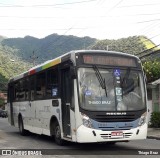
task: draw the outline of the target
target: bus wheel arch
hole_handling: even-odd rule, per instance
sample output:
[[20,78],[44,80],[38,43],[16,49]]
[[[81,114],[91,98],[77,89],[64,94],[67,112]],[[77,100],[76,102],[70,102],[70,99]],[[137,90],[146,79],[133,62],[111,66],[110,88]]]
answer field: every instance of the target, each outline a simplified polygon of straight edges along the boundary
[[56,117],[57,116],[52,116],[52,117],[50,121],[50,135],[53,137],[55,135],[55,131],[54,130],[56,122],[58,122],[58,121]]
[[20,134],[24,136],[27,135],[27,130],[24,129],[24,125],[23,121],[22,116],[20,113],[18,116],[18,122],[19,130]]
[[56,144],[60,145],[64,145],[64,140],[61,139],[61,131],[60,126],[56,117],[54,116],[52,116],[50,123],[50,134],[54,139]]

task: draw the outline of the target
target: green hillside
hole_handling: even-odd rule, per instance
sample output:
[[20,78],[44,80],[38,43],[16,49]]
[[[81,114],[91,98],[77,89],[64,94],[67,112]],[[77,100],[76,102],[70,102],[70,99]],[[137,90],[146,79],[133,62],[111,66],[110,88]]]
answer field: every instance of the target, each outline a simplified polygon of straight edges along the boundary
[[[31,58],[33,58],[33,51],[34,53],[36,58],[37,64],[54,58],[72,50],[87,49],[95,49],[117,51],[124,52],[132,54],[139,54],[145,50],[149,49],[155,46],[155,44],[145,36],[135,36],[126,38],[122,38],[117,40],[98,40],[93,38],[87,37],[80,38],[80,37],[73,36],[69,36],[54,34],[53,34],[41,39],[29,36],[27,36],[23,38],[7,38],[2,40],[1,43],[4,47],[8,47],[15,50],[13,54],[17,56],[20,58],[25,61],[32,62]],[[158,48],[156,48],[152,50],[156,50]],[[146,52],[142,53],[145,54]]]
[[141,52],[145,51],[143,50],[149,49],[155,46],[155,44],[150,40],[146,37],[144,36],[132,36],[134,37],[123,38],[116,40],[107,40],[109,39],[97,41],[96,44],[91,47],[91,49],[99,49],[103,50],[118,51],[127,53],[137,55],[137,54],[141,54]]
[[4,46],[0,44],[0,91],[6,91],[7,83],[9,79],[18,74],[22,73],[22,72],[27,70],[28,69],[32,66],[31,64],[23,61],[17,56],[15,54],[17,50],[15,49],[9,48],[11,47]]
[[24,60],[31,61],[30,57],[33,55],[33,50],[36,56],[38,57],[37,62],[38,63],[40,63],[44,61],[52,59],[60,55],[72,50],[79,49],[85,49],[95,43],[96,39],[95,39],[88,37],[83,37],[83,38],[72,36],[67,36],[55,34],[53,34],[41,39],[29,36],[27,36],[23,38],[11,38],[5,39],[2,41],[2,45],[11,47],[11,48],[19,50],[16,53],[16,55],[20,57]]

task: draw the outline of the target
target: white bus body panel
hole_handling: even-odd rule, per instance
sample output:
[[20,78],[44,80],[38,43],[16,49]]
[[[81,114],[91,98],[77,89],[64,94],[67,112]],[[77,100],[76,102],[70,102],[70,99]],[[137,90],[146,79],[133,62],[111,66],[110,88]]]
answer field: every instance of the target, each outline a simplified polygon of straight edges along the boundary
[[11,126],[12,124],[11,111],[10,107],[10,103],[7,103],[7,107],[8,115],[8,121],[10,124]]
[[[71,110],[70,111],[70,118],[71,122],[70,120],[71,133],[71,137],[73,142],[76,142],[77,138],[76,140],[76,123],[75,112]],[[61,135],[63,139],[63,135],[61,133]]]
[[58,99],[59,105],[58,107],[53,107],[52,104],[52,100],[55,100],[53,99],[49,100],[43,100],[31,102],[27,101],[23,102],[14,102],[13,105],[13,113],[14,123],[17,128],[18,126],[18,117],[20,113],[22,116],[23,121],[24,125],[24,129],[28,130],[31,132],[39,134],[43,134],[51,136],[50,135],[50,121],[52,116],[55,116],[57,119],[60,125],[61,129],[62,129],[61,106],[61,101],[62,100]]

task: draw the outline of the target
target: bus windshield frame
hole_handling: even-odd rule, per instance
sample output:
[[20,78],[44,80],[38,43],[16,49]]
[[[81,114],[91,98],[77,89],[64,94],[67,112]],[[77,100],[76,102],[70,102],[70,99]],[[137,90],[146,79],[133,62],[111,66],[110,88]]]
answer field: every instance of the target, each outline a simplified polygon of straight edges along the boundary
[[[104,68],[99,68],[99,70],[103,78],[105,79],[107,95],[106,94],[105,89],[102,88],[93,68],[87,68],[89,67],[85,68],[79,68],[78,71],[78,83],[79,95],[80,107],[85,110],[94,111],[135,111],[142,110],[146,108],[145,96],[145,92],[142,72],[137,70],[130,70],[130,75],[128,75],[128,70],[126,69]],[[122,74],[119,76],[115,76],[115,71],[117,70]]]
[[[106,59],[108,55],[104,54],[94,53],[90,55],[94,57],[97,56],[95,59],[91,59],[87,60],[82,57],[87,56],[89,59],[89,55],[84,53],[79,55],[77,62],[78,84],[78,93],[80,106],[83,110],[92,111],[135,111],[142,110],[146,109],[146,101],[145,88],[144,77],[142,69],[141,64],[138,60],[138,58],[126,55],[122,55],[120,59],[128,59],[134,61],[129,65],[122,64],[121,64],[119,60],[117,65],[113,65],[112,62]],[[98,70],[101,77],[101,81],[97,77],[95,69],[94,71],[95,65]],[[113,57],[109,59],[116,59],[121,56],[117,54],[108,54]],[[105,57],[104,61],[103,60],[101,65],[100,62],[96,62],[98,56],[101,56],[99,61],[101,60],[103,55]],[[85,101],[89,102],[88,103],[88,107],[85,106]],[[104,88],[100,82],[105,83]],[[93,99],[98,97],[99,94],[99,99]],[[104,62],[105,58],[107,62]],[[133,85],[133,88],[129,87]],[[131,105],[129,108],[129,103]],[[101,95],[104,94],[104,97]],[[134,79],[132,78],[134,75]],[[88,98],[88,100],[85,99]],[[112,89],[111,87],[112,84]],[[105,91],[106,88],[106,93]],[[97,97],[96,95],[97,92]],[[109,65],[108,62],[109,61]]]

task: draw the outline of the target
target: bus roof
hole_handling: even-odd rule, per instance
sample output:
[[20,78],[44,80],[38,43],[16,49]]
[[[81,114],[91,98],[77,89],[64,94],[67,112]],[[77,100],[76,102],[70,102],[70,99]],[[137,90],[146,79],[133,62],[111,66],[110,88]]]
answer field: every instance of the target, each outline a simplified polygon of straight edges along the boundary
[[32,75],[36,73],[51,67],[55,65],[60,64],[63,60],[63,58],[69,55],[73,56],[77,53],[110,53],[110,54],[114,53],[116,55],[123,55],[131,57],[137,58],[138,61],[139,59],[139,58],[133,55],[125,53],[113,51],[99,50],[73,50],[75,51],[71,51],[60,56],[51,60],[49,60],[45,62],[34,67],[33,67],[27,71],[22,73],[21,74],[16,76],[11,79],[10,80],[9,82],[15,81],[19,79],[23,78],[27,76]]

